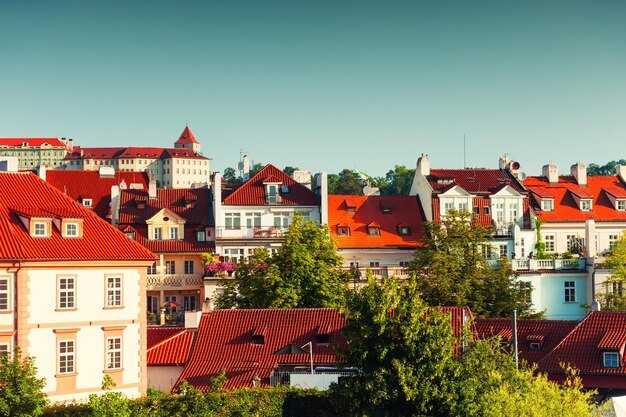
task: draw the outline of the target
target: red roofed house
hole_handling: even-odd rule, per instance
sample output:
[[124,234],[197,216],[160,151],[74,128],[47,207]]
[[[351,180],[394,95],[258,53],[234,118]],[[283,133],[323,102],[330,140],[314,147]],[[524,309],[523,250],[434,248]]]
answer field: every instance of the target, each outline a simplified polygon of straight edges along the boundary
[[151,180],[155,180],[159,187],[176,188],[186,188],[204,186],[209,184],[210,169],[209,164],[210,159],[203,156],[200,151],[200,145],[189,128],[185,127],[183,132],[172,148],[138,147],[122,147],[86,148],[74,147],[73,151],[65,157],[65,164],[59,168],[66,169],[97,170],[102,166],[113,167],[116,171],[131,172],[144,171],[148,173]]
[[1,172],[0,177],[0,351],[10,351],[17,346],[23,354],[35,357],[39,377],[46,378],[44,392],[54,401],[86,399],[91,393],[101,393],[102,375],[109,375],[116,384],[116,390],[134,398],[146,392],[147,379],[145,358],[146,348],[145,294],[146,268],[154,262],[154,254],[127,237],[104,220],[32,173]]
[[147,307],[151,317],[151,324],[168,324],[183,321],[183,311],[202,310],[202,300],[211,294],[205,295],[204,274],[201,254],[214,251],[214,231],[210,203],[210,190],[206,188],[184,189],[156,189],[154,182],[150,182],[148,190],[134,189],[126,189],[121,191],[120,201],[119,228],[128,236],[158,255],[158,261],[148,268],[147,283]]
[[[546,253],[554,255],[572,252],[588,265],[588,271],[580,271],[579,276],[558,283],[558,287],[551,290],[561,300],[567,303],[588,304],[594,299],[593,294],[602,291],[622,291],[621,287],[608,286],[605,281],[609,274],[603,264],[603,255],[609,252],[612,244],[620,239],[626,228],[626,166],[618,166],[616,176],[587,176],[585,164],[580,163],[572,165],[569,176],[559,176],[557,165],[552,163],[543,167],[543,175],[525,178],[524,185],[531,194],[531,207],[535,216],[541,220],[541,237],[546,247]],[[574,296],[567,298],[572,291]],[[584,309],[579,308],[584,316]]]
[[67,153],[73,151],[73,139],[66,142],[65,138],[0,138],[0,156],[15,157],[18,159],[18,165],[20,170],[31,170],[43,164],[48,167],[53,168],[61,166]]
[[423,217],[417,196],[376,196],[328,195],[328,223],[332,235],[336,240],[339,252],[344,259],[344,267],[357,267],[364,272],[368,268],[373,274],[383,276],[406,276],[406,266],[412,259],[417,248],[422,244],[423,232]]

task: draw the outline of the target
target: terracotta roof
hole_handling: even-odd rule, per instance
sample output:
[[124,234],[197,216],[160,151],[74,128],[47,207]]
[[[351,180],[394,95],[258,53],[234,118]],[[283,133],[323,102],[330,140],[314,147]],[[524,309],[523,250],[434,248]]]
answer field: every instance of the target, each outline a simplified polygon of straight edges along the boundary
[[175,143],[176,144],[199,143],[195,138],[193,134],[190,129],[186,126],[181,134],[179,138]]
[[82,158],[103,159],[123,159],[142,158],[155,159],[180,158],[203,159],[209,159],[201,155],[195,153],[191,150],[180,148],[135,147],[121,147],[99,148],[86,148],[74,147],[73,153],[67,155],[65,159],[78,159]]
[[288,186],[290,190],[284,194],[281,190],[282,205],[303,205],[314,206],[318,205],[318,200],[314,192],[296,181],[279,169],[269,163],[255,175],[246,182],[229,194],[223,198],[223,205],[243,205],[266,206],[266,202],[265,187],[264,183],[266,178],[273,177],[284,186]]
[[147,350],[147,365],[151,366],[166,365],[182,365],[187,363],[193,342],[196,334],[196,330],[187,330],[183,330],[156,344]]
[[[424,234],[422,213],[416,196],[358,196],[328,195],[328,220],[332,235],[335,239],[339,248],[415,248],[421,245],[421,240]],[[380,229],[380,236],[367,235],[367,225],[378,225]],[[348,226],[350,230],[350,235],[337,235],[337,226]],[[398,230],[400,225],[410,228],[410,234],[406,236],[400,236]],[[356,207],[354,215],[347,212],[346,207]],[[383,206],[387,209],[391,209],[391,213],[387,214],[383,213]]]
[[149,349],[167,339],[185,330],[185,327],[161,326],[148,326],[147,329],[147,348]]
[[[157,199],[149,199],[147,190],[123,190],[121,195],[119,227],[126,229],[129,225],[136,233],[136,241],[156,253],[199,252],[204,252],[214,249],[214,242],[198,242],[195,235],[196,229],[213,226],[212,207],[210,203],[210,190],[206,188],[196,188],[194,189],[157,189]],[[178,240],[148,240],[148,228],[146,221],[154,216],[164,207],[186,220],[184,227],[184,236]],[[138,201],[145,202],[145,208],[138,208]]]
[[[540,196],[549,195],[554,197],[554,209],[550,211],[542,211],[538,200],[534,195],[531,201],[531,205],[536,215],[544,222],[583,222],[587,220],[604,221],[626,221],[626,211],[618,211],[610,200],[608,194],[626,196],[626,185],[616,176],[587,176],[587,187],[580,187],[572,176],[560,176],[558,184],[550,184],[544,176],[528,177],[523,182],[525,187],[534,194]],[[592,211],[581,211],[572,194],[592,199]]]
[[[624,350],[619,351],[626,341],[626,311],[592,311],[571,331],[555,349],[540,361],[539,370],[551,374],[563,374],[561,363],[570,364],[579,370],[583,383],[586,387],[597,388],[626,387],[626,364],[624,360]],[[620,366],[616,368],[603,368],[603,352],[610,348],[620,352]],[[590,376],[610,376],[613,378],[590,378]]]
[[[579,322],[564,320],[540,320],[518,319],[517,323],[518,329],[518,350],[520,358],[526,361],[530,364],[536,364],[545,356],[553,350],[576,326]],[[512,336],[511,319],[476,318],[475,323],[478,337],[485,338],[496,336],[503,338],[508,343],[512,343]],[[541,342],[540,348],[535,350],[530,348],[530,342],[537,341]]]
[[[320,308],[318,309],[274,309],[218,310],[203,314],[200,323],[190,358],[177,383],[184,379],[204,392],[208,389],[210,379],[224,369],[227,377],[226,388],[251,387],[253,378],[257,376],[261,379],[261,385],[268,385],[270,373],[280,364],[299,365],[309,365],[309,354],[297,354],[275,355],[274,353],[292,344],[300,347],[313,341],[313,365],[336,365],[335,347],[345,347],[345,340],[341,332],[345,322],[343,317],[336,309]],[[451,315],[454,336],[460,336],[464,325],[473,319],[471,312],[468,307],[440,307],[436,309]],[[329,334],[329,343],[324,344],[315,343],[317,334]],[[253,344],[254,334],[264,336],[264,344]],[[471,331],[476,331],[472,325]]]
[[92,198],[92,210],[101,217],[105,218],[110,214],[111,192],[112,185],[119,185],[123,181],[129,186],[134,183],[141,184],[147,191],[149,179],[146,172],[116,172],[114,176],[100,176],[99,171],[69,170],[47,170],[46,175],[46,181],[76,201],[86,198]]
[[[225,369],[227,380],[225,388],[237,388],[252,385],[252,379],[259,375],[262,385],[269,385],[269,376],[279,362],[305,365],[309,363],[309,354],[291,355],[287,358],[282,358],[273,353],[290,344],[301,346],[313,341],[313,360],[315,364],[333,365],[336,361],[333,345],[345,346],[345,340],[340,333],[345,321],[336,309],[250,309],[248,310],[218,310],[202,315],[196,339],[188,362],[178,381],[185,379],[192,385],[204,391],[208,390],[210,378],[218,374],[221,369]],[[330,330],[330,344],[324,345],[315,343],[317,331],[320,326]],[[252,344],[252,338],[255,328],[267,327],[263,344]]]
[[[32,173],[0,173],[0,259],[21,260],[134,260],[148,261],[155,259],[155,255],[127,237],[91,211],[84,208],[78,203]],[[83,238],[63,238],[56,227],[52,227],[52,234],[50,238],[35,238],[30,236],[29,232],[18,217],[17,212],[27,212],[34,206],[39,210],[53,213],[60,212],[59,217],[83,217]]]
[[23,143],[27,143],[28,146],[33,147],[39,147],[46,143],[51,146],[56,147],[61,147],[66,148],[66,144],[57,138],[0,138],[0,147],[21,147]]
[[503,186],[509,185],[517,191],[521,193],[525,193],[524,189],[518,181],[511,175],[509,171],[496,169],[431,169],[430,174],[426,178],[435,192],[441,192],[445,191],[455,184],[467,191],[473,194],[492,194],[503,188]]

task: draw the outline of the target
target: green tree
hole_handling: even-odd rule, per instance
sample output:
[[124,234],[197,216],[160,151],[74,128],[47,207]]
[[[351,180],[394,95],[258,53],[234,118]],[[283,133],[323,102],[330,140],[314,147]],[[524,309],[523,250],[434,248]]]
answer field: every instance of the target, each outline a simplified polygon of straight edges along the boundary
[[237,175],[237,171],[233,168],[229,167],[224,170],[223,174],[223,178],[225,182],[230,183],[237,183],[242,182],[241,177]]
[[290,176],[293,176],[293,173],[298,170],[300,169],[297,167],[290,166],[286,166],[283,170],[284,173]]
[[273,257],[264,249],[255,250],[250,260],[244,260],[239,265],[234,279],[225,279],[222,283],[225,288],[224,293],[217,298],[217,305],[221,308],[291,308],[316,307],[339,307],[345,304],[347,289],[348,273],[337,268],[342,264],[342,259],[337,253],[336,243],[329,233],[328,227],[313,221],[304,221],[301,216],[294,216],[292,223],[284,236],[285,241]]
[[626,159],[621,159],[617,161],[611,161],[602,166],[600,166],[594,163],[589,164],[587,168],[587,175],[592,176],[604,176],[606,175],[611,176],[616,174],[616,169],[617,165],[626,165]]
[[488,242],[492,232],[474,222],[471,214],[465,210],[461,211],[452,210],[438,222],[429,222],[425,223],[426,237],[426,248],[417,251],[409,269],[417,281],[417,285],[424,301],[430,306],[469,306],[476,315],[490,317],[506,317],[516,308],[520,317],[536,317],[541,315],[532,310],[528,287],[524,287],[511,272],[508,262],[500,262],[497,268],[490,267],[484,256],[484,248],[491,246]]
[[378,181],[378,186],[380,189],[381,195],[408,195],[410,191],[415,174],[415,169],[409,169],[404,166],[396,165],[393,170],[388,171],[383,181]]
[[265,165],[261,163],[253,163],[250,167],[249,177],[251,178],[255,175],[262,169],[263,169]]
[[35,365],[34,357],[21,357],[20,350],[16,348],[12,355],[5,354],[0,356],[0,415],[5,416],[17,417],[22,416],[38,416],[42,414],[47,402],[46,396],[42,391],[45,385],[45,379],[37,378],[37,369]]
[[361,195],[363,186],[358,174],[352,170],[348,169],[344,169],[338,174],[332,174],[328,176],[329,194],[354,195]]
[[605,264],[610,271],[610,275],[605,283],[606,288],[604,292],[599,292],[596,294],[598,301],[602,303],[604,309],[613,310],[626,310],[626,235],[623,234],[620,239],[612,244],[610,251],[605,258]]

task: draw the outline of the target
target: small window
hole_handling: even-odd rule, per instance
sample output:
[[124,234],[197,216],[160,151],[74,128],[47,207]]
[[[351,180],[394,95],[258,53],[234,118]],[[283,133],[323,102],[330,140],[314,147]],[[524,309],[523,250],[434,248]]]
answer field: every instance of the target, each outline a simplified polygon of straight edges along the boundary
[[206,232],[204,231],[196,231],[196,238],[197,242],[205,242],[206,240]]
[[75,372],[75,366],[74,362],[75,354],[75,340],[60,340],[58,346],[58,374],[69,374]]
[[616,209],[620,211],[625,211],[626,209],[626,200],[617,200],[616,203]]
[[0,278],[0,311],[8,311],[10,306],[9,302],[10,298],[9,291],[9,278]]
[[541,348],[541,343],[537,341],[534,341],[529,343],[529,349],[532,350],[540,350]]
[[485,206],[484,205],[483,210],[484,215],[490,215],[491,211],[490,210],[490,206]]
[[92,207],[92,199],[82,199],[82,203],[84,207]]
[[380,228],[377,226],[368,226],[367,229],[367,234],[370,236],[380,236]]
[[109,370],[122,369],[122,337],[111,337],[106,339],[106,369]]
[[66,237],[77,237],[78,235],[78,225],[75,223],[67,223],[65,226],[65,233]]
[[576,290],[575,281],[565,281],[564,284],[564,299],[565,303],[576,302]]
[[503,244],[499,245],[499,253],[500,257],[507,257],[508,255],[508,245],[506,244]]
[[259,345],[264,345],[265,343],[265,337],[262,335],[253,335],[252,338],[252,344]]
[[106,307],[122,307],[122,276],[115,276],[113,277],[107,277],[106,280],[107,293],[106,296]]
[[342,236],[349,236],[350,234],[350,228],[347,226],[337,226],[337,235]]
[[57,283],[57,292],[58,296],[57,305],[58,309],[75,309],[75,300],[76,288],[75,277],[65,277],[59,277]]
[[330,343],[330,335],[328,334],[316,334],[316,344],[319,344],[326,345]]
[[9,345],[8,343],[0,343],[0,356],[10,355],[9,354],[10,352]]
[[474,205],[473,210],[474,215],[479,215],[480,213],[480,208],[479,206],[475,206]]
[[131,239],[135,240],[136,234],[135,236],[135,232],[130,231],[132,232],[127,232],[125,233],[127,237],[129,237]]
[[281,186],[281,194],[286,194],[290,192],[290,190],[289,186],[285,185]]
[[591,205],[591,200],[587,199],[583,200],[581,200],[581,210],[584,211],[591,211],[592,203]]
[[398,234],[401,236],[409,236],[411,235],[411,231],[410,227],[406,226],[398,226]]
[[553,200],[549,199],[551,200],[542,200],[541,207],[542,205],[542,211],[552,211],[553,209]]
[[620,364],[619,358],[619,354],[616,352],[604,352],[603,355],[603,367],[608,368],[619,368]]
[[380,266],[380,262],[378,261],[371,261],[370,263],[370,267],[378,267]]
[[37,222],[35,223],[34,224],[34,236],[39,237],[46,237],[47,235],[47,227],[46,223],[42,222]]

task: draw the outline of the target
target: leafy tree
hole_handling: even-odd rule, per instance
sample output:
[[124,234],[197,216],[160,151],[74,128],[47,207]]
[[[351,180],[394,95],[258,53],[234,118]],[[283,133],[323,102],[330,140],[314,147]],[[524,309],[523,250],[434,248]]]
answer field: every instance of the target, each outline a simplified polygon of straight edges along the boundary
[[42,414],[47,402],[46,396],[42,391],[45,385],[45,379],[37,378],[37,371],[34,358],[30,357],[21,358],[20,350],[16,348],[12,355],[0,355],[0,415],[5,416],[17,417],[22,416],[38,416]]
[[91,410],[91,416],[96,417],[129,417],[132,415],[131,406],[131,400],[125,397],[122,393],[111,391],[116,385],[115,383],[109,375],[103,376],[102,389],[105,393],[101,395],[93,394],[89,396],[88,406]]
[[342,259],[337,253],[336,243],[329,234],[328,227],[313,221],[305,221],[299,216],[294,216],[292,223],[285,235],[285,242],[273,257],[264,249],[256,249],[250,260],[245,260],[239,264],[235,278],[223,280],[222,284],[225,288],[224,293],[217,297],[217,305],[221,308],[292,308],[315,307],[339,307],[344,305],[347,288],[348,273],[337,269],[342,263]]
[[235,183],[242,182],[242,181],[241,177],[237,174],[237,172],[234,168],[230,167],[229,167],[224,170],[223,175],[224,180],[228,183]]
[[250,178],[257,174],[261,169],[263,169],[265,165],[261,163],[253,163],[250,168],[249,176]]
[[329,194],[358,195],[362,195],[362,185],[358,174],[352,170],[344,169],[336,176],[331,179],[329,175]]
[[283,170],[284,173],[290,176],[293,176],[293,173],[300,168],[291,166],[286,166]]
[[508,262],[500,262],[497,269],[492,268],[485,260],[483,248],[490,246],[488,242],[491,232],[473,221],[471,214],[465,210],[461,211],[452,210],[438,222],[429,222],[425,224],[427,245],[424,249],[417,251],[409,269],[417,281],[417,285],[423,299],[428,305],[469,306],[476,315],[490,317],[506,317],[516,308],[520,317],[536,317],[542,315],[533,312],[529,294],[530,290],[522,285],[511,272]]
[[603,303],[605,309],[612,310],[626,310],[626,294],[624,290],[626,290],[626,235],[622,235],[620,239],[611,246],[610,251],[605,258],[605,263],[611,273],[605,283],[607,287],[605,292],[598,292],[596,295],[599,301]]
[[616,174],[616,169],[617,165],[626,165],[626,159],[621,159],[617,161],[611,161],[602,166],[600,166],[594,163],[589,164],[587,168],[587,175],[592,176],[607,176],[605,175],[611,176]]
[[381,195],[408,195],[415,175],[415,169],[409,169],[404,166],[396,165],[393,170],[389,170],[383,180],[378,182],[378,186],[380,189]]

